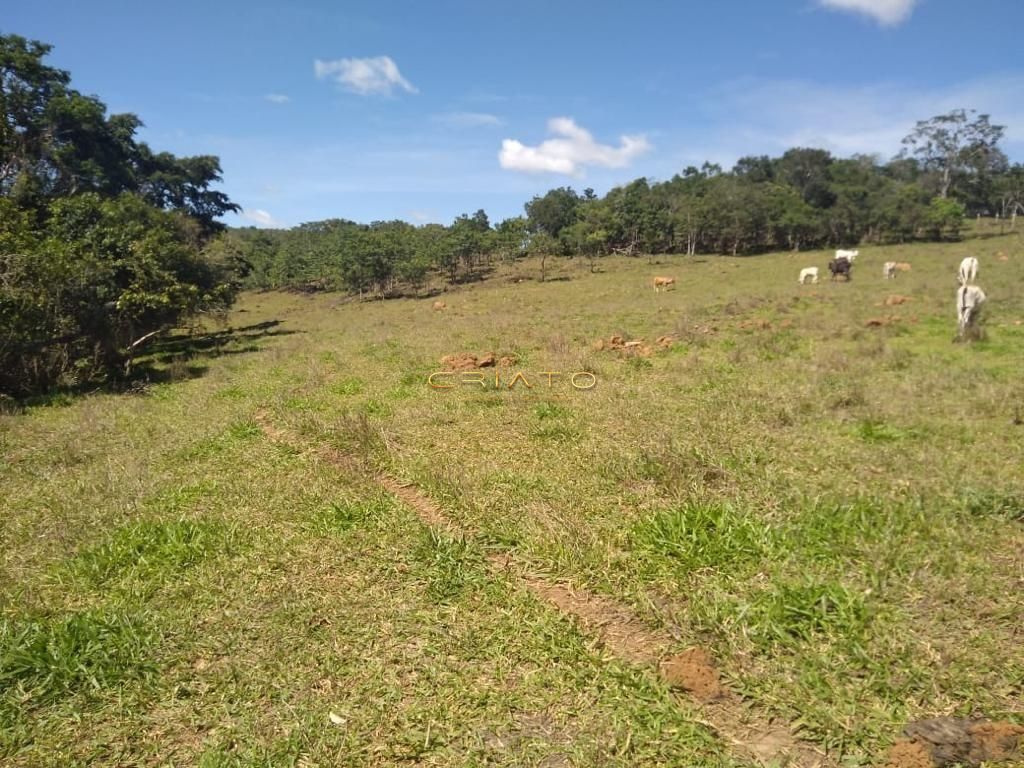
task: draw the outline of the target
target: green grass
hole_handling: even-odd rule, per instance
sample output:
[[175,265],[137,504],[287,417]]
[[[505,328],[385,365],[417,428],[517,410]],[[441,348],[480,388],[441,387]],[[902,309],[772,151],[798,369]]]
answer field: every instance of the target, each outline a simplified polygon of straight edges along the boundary
[[633,547],[640,557],[655,559],[668,564],[676,571],[683,574],[704,568],[716,568],[727,569],[758,558],[771,556],[769,532],[762,523],[736,512],[732,507],[721,504],[706,504],[697,502],[681,505],[659,513],[633,526],[631,537]]
[[[1020,358],[1024,313],[1024,241],[1013,235],[961,243],[862,249],[851,284],[795,285],[800,267],[827,263],[828,253],[779,253],[750,258],[708,257],[608,258],[596,274],[578,261],[556,261],[545,284],[534,261],[498,266],[493,280],[449,291],[443,314],[427,299],[336,303],[337,296],[243,295],[234,324],[280,320],[287,334],[225,341],[214,358],[195,350],[142,396],[101,393],[40,399],[0,413],[0,761],[13,766],[115,764],[238,766],[345,765],[725,766],[738,763],[702,712],[639,669],[620,662],[486,561],[489,554],[506,551],[532,572],[609,595],[685,646],[708,646],[728,683],[761,710],[792,723],[849,765],[873,765],[909,719],[974,713],[1021,722],[1024,517]],[[446,354],[514,351],[534,386],[430,389],[425,381]],[[953,274],[966,250],[983,259],[986,340],[954,345]],[[427,531],[418,518],[369,479],[377,469],[416,483],[469,533],[465,538]],[[642,359],[593,348],[614,334],[651,341],[672,332],[681,342]],[[910,261],[915,269],[889,285],[879,277],[885,260]],[[282,445],[263,434],[260,415],[298,439]],[[676,275],[677,290],[652,295],[651,274]],[[567,383],[573,371],[591,371],[598,386],[582,392]],[[362,474],[325,459],[327,448],[362,461]],[[905,305],[878,307],[891,292],[912,297]],[[896,325],[868,328],[868,319],[892,315]],[[542,370],[567,374],[548,387]]]
[[64,571],[71,579],[80,579],[92,588],[102,587],[113,579],[132,578],[155,580],[173,577],[174,573],[216,555],[233,553],[237,548],[238,533],[219,522],[196,520],[178,520],[166,522],[144,522],[131,525],[116,532],[105,542],[78,555],[67,564]]
[[156,672],[148,653],[159,637],[147,623],[145,616],[106,610],[90,610],[59,617],[21,617],[0,619],[0,686],[5,704],[10,708],[38,706],[65,694],[93,692],[116,685],[130,679],[149,676]]

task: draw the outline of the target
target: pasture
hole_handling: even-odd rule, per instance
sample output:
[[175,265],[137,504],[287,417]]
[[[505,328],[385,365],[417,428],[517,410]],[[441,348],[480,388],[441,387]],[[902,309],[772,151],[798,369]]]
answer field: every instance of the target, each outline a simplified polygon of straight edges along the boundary
[[[829,253],[602,259],[595,274],[584,260],[558,262],[541,284],[539,261],[500,267],[489,280],[425,298],[358,302],[333,294],[247,294],[222,327],[163,340],[152,351],[153,381],[130,392],[60,395],[0,414],[0,760],[9,765],[349,765],[718,766],[758,764],[755,731],[765,723],[792,729],[830,765],[879,765],[907,723],[936,716],[978,716],[1024,725],[1024,239],[1008,235],[955,243],[861,248],[850,282],[828,280]],[[702,648],[732,704],[708,702],[657,673],[664,654]],[[979,257],[985,338],[955,345],[957,266],[967,254]],[[465,353],[514,359],[475,382],[435,390],[426,383],[444,356]],[[617,623],[662,645],[635,651],[608,632]],[[614,336],[652,346],[648,355],[594,344]],[[542,372],[589,372],[596,384],[585,390]],[[909,262],[912,270],[884,280],[884,262]],[[817,265],[822,281],[798,286],[800,269]],[[654,275],[675,277],[675,286],[654,292]]]

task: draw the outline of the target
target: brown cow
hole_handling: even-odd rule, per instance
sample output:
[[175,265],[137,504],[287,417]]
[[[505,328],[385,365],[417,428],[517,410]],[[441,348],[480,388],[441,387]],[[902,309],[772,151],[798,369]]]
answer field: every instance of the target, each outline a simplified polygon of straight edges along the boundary
[[653,280],[653,284],[655,292],[658,292],[660,288],[664,288],[667,290],[669,286],[674,286],[675,282],[675,278],[673,277],[656,276]]
[[895,263],[895,269],[899,271],[906,272],[911,272],[911,267],[910,263],[904,262]]

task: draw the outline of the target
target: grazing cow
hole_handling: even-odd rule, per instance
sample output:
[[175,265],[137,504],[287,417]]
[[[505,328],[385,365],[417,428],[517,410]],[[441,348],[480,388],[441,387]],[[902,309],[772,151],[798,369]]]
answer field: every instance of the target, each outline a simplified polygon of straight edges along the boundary
[[851,265],[850,261],[844,258],[830,260],[828,267],[831,273],[831,280],[835,280],[838,275],[844,275],[848,282],[851,278]]
[[986,295],[980,287],[971,285],[962,285],[957,292],[958,331],[962,338],[967,329],[975,326],[980,314],[981,305],[986,301]]
[[906,262],[897,262],[895,265],[895,270],[903,272],[911,272],[911,264]]
[[799,278],[799,284],[805,284],[808,278],[810,278],[811,283],[818,284],[818,267],[808,267],[801,270]]
[[835,259],[845,259],[852,263],[859,254],[859,250],[844,250],[840,249],[835,251]]
[[966,285],[972,282],[976,279],[978,271],[978,260],[974,257],[965,257],[961,262],[959,267],[958,278],[960,285]]
[[656,276],[653,280],[653,284],[655,292],[659,292],[659,289],[663,288],[667,290],[669,286],[674,286],[675,282],[675,278],[673,277]]
[[883,267],[883,271],[885,279],[895,279],[897,270],[896,262],[889,261],[884,263]]

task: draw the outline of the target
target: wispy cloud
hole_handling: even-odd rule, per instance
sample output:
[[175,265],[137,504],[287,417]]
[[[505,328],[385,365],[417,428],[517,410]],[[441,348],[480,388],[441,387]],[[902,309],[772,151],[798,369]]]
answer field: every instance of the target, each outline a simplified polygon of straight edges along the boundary
[[267,228],[282,228],[286,225],[275,219],[267,210],[258,209],[242,211],[239,216],[246,221],[258,227]]
[[275,104],[285,104],[290,102],[290,98],[287,94],[274,93],[264,94],[264,99],[269,102]]
[[397,88],[410,93],[418,93],[417,89],[403,77],[394,61],[388,55],[368,58],[345,58],[333,60],[325,60],[315,59],[314,64],[314,74],[319,79],[332,79],[347,90],[362,95],[382,94],[389,95]]
[[409,210],[408,215],[409,219],[418,224],[423,224],[436,221],[437,217],[430,212],[422,210]]
[[855,13],[868,16],[874,19],[883,26],[896,26],[907,20],[920,0],[818,0],[821,6],[830,9]]
[[489,113],[469,112],[451,112],[434,115],[432,119],[436,122],[452,127],[468,127],[499,126],[504,124],[503,120],[497,116]]
[[795,146],[821,147],[841,155],[860,153],[891,156],[900,150],[902,138],[912,130],[917,122],[961,107],[990,114],[993,122],[1006,126],[1005,143],[1013,155],[1024,149],[1024,75],[1004,75],[929,88],[897,83],[841,87],[806,81],[790,80],[773,81],[744,79],[719,89],[702,107],[715,124],[721,126],[712,145],[721,148],[732,147],[739,154],[780,151]]
[[553,173],[580,176],[587,166],[614,168],[626,167],[635,158],[649,150],[651,146],[643,135],[622,136],[618,147],[597,143],[589,132],[575,123],[571,118],[559,117],[548,121],[549,132],[559,137],[546,140],[536,146],[527,146],[515,139],[504,139],[499,155],[499,161],[502,168],[529,173]]

